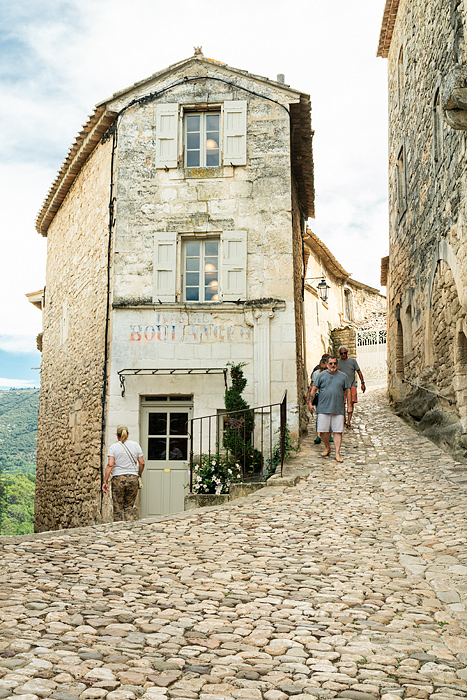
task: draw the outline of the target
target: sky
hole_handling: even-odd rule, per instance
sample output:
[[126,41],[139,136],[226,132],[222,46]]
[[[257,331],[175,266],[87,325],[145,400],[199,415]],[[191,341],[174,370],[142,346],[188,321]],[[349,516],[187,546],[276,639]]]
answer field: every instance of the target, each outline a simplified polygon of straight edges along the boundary
[[35,231],[34,220],[70,146],[97,102],[123,88],[193,54],[193,46],[203,46],[203,55],[275,80],[278,73],[285,73],[285,83],[311,95],[315,170],[316,218],[308,223],[354,279],[379,288],[380,260],[388,252],[387,175],[387,61],[375,57],[385,0],[335,0],[331,3],[320,0],[237,0],[234,4],[208,0],[168,2],[160,0],[22,0],[18,3],[0,0],[1,23],[0,34],[0,193],[1,296],[0,329],[0,389],[38,386],[40,358],[35,339],[41,328],[41,312],[26,301],[25,294],[41,289],[45,283],[46,240]]

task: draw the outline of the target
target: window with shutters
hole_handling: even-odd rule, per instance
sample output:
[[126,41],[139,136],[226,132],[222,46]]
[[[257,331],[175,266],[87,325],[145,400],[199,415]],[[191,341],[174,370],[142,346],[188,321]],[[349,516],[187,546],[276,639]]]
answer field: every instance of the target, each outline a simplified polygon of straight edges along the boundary
[[220,112],[198,112],[185,114],[185,167],[218,167],[220,164],[220,126],[221,116]]
[[183,296],[185,302],[216,302],[220,300],[219,250],[220,244],[220,238],[207,238],[205,239],[183,240],[183,249],[182,253],[183,265]]
[[[195,110],[194,106],[185,107],[176,103],[162,103],[156,106],[156,168],[167,169],[180,167],[189,168],[218,168],[222,166],[237,166],[246,165],[247,101],[235,100],[212,106],[209,110]],[[183,135],[179,136],[183,124]]]
[[181,299],[185,302],[221,302],[245,300],[246,296],[247,231],[226,231],[217,236],[181,236]]

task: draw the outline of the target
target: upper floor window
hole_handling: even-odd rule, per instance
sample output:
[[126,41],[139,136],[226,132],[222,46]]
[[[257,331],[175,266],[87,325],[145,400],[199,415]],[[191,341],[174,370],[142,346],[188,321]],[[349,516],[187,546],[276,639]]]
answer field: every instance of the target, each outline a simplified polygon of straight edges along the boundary
[[183,256],[184,260],[184,301],[219,301],[220,296],[219,279],[219,239],[208,238],[201,240],[184,240]]
[[406,178],[405,165],[404,148],[401,146],[396,163],[396,187],[397,209],[399,217],[405,212],[407,206],[406,187]]
[[196,113],[189,113],[185,115],[185,163],[186,167],[216,167],[220,165],[220,113],[202,112]]
[[167,169],[180,167],[191,168],[202,168],[246,165],[247,102],[236,100],[214,105],[212,111],[196,111],[193,105],[186,109],[182,120],[182,106],[177,103],[161,103],[156,106],[156,168]]
[[401,106],[403,98],[405,86],[405,80],[404,57],[404,53],[403,46],[401,46],[398,57],[397,70],[397,80],[398,98],[399,106]]
[[353,321],[353,302],[352,293],[350,289],[344,289],[344,316],[346,320]]
[[444,127],[443,116],[440,97],[440,90],[438,89],[435,94],[433,105],[433,155],[435,164],[440,162],[442,160],[443,152],[443,131]]

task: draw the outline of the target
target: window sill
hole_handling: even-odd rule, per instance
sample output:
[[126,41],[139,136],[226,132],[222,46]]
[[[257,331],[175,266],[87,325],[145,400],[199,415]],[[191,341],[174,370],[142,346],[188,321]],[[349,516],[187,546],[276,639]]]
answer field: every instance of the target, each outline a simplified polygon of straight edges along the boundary
[[208,311],[223,312],[223,311],[243,313],[244,307],[243,303],[239,304],[232,302],[175,302],[157,302],[150,301],[143,303],[137,303],[117,302],[112,305],[113,309],[133,310],[147,309],[165,311],[169,310],[184,311],[198,311],[203,312]]
[[169,179],[172,180],[199,179],[216,179],[228,177],[233,177],[234,170],[234,166],[221,166],[217,167],[182,168],[173,168],[169,170]]

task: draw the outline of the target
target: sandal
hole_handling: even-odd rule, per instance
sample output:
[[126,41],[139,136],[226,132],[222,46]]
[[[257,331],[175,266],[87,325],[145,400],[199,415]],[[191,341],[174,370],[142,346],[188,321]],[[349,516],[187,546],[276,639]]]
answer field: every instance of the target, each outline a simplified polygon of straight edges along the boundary
[[321,457],[325,458],[329,457],[330,451],[328,451],[330,450],[326,451],[322,453],[321,452]]
[[343,459],[339,457],[338,459],[337,455],[335,458],[336,462],[341,463],[344,461]]

